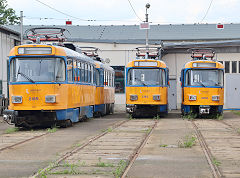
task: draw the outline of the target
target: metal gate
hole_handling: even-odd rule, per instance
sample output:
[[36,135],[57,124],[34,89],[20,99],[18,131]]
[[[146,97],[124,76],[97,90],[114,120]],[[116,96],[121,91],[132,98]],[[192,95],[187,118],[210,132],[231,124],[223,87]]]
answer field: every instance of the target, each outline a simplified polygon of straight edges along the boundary
[[170,83],[170,87],[168,89],[168,106],[169,110],[177,109],[177,90],[176,83],[176,79],[170,79],[169,81]]
[[225,74],[225,109],[240,109],[240,74]]

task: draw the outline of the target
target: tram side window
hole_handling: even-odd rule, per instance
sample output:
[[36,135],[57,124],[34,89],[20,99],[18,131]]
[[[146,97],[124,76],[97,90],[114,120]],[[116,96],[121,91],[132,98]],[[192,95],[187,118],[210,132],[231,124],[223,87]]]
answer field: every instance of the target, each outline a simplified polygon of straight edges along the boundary
[[77,69],[77,63],[75,59],[73,62],[73,67],[74,71],[73,69],[74,73],[74,81],[77,81],[78,77],[78,76],[77,72],[78,74]]
[[89,73],[88,78],[88,83],[91,83],[91,65],[88,65],[88,75]]
[[81,82],[84,82],[84,63],[81,63]]
[[87,64],[85,62],[84,72],[85,70],[84,74],[85,72],[85,80],[83,81],[87,82],[88,76],[88,71]]
[[72,59],[68,59],[67,62],[67,75],[68,81],[73,81],[73,63]]
[[225,61],[225,73],[229,73],[230,71],[230,61]]
[[100,74],[98,70],[96,68],[95,70],[95,81],[97,86],[101,85],[100,84]]
[[78,81],[80,81],[81,75],[81,64],[78,60],[78,65],[77,63],[78,67],[77,65],[78,71]]

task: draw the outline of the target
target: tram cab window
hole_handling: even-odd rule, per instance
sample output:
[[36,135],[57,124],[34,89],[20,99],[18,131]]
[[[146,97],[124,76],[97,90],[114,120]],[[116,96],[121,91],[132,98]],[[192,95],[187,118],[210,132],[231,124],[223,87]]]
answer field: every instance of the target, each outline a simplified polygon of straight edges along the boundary
[[100,74],[98,70],[96,68],[95,70],[95,81],[97,86],[101,85],[100,84]]
[[223,86],[223,72],[222,70],[212,69],[214,70],[202,69],[196,70],[198,69],[194,70],[188,70],[186,74],[186,79],[185,84],[188,86],[200,86],[204,87],[209,86]]
[[65,81],[65,73],[66,69],[64,60],[60,58],[15,58],[11,60],[10,67],[10,82],[40,82],[51,82],[58,81],[56,82]]
[[79,60],[77,63],[77,69],[78,77],[78,81],[80,81],[81,75],[81,66]]
[[166,77],[165,70],[161,69],[156,69],[148,68],[150,69],[145,68],[143,69],[140,68],[136,69],[130,69],[128,72],[128,79],[127,81],[128,85],[145,85],[143,86],[150,85],[162,85],[162,86],[166,85]]

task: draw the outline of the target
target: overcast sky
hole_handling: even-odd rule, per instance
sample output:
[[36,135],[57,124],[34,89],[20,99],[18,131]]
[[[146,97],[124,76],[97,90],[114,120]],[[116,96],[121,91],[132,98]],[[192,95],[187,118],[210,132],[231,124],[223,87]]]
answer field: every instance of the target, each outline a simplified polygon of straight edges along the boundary
[[[145,20],[145,4],[149,2],[151,6],[148,11],[149,13],[149,21],[155,24],[178,24],[209,23],[240,23],[240,0],[128,0],[56,0],[7,0],[9,6],[15,10],[17,15],[19,15],[21,10],[24,12],[24,25],[64,25],[67,19],[72,20],[73,25],[118,25],[139,24],[140,20]],[[59,13],[37,1],[40,1],[62,12],[69,15],[69,16]],[[130,1],[137,15],[136,16],[129,3]],[[83,21],[85,20],[97,20],[95,21]]]

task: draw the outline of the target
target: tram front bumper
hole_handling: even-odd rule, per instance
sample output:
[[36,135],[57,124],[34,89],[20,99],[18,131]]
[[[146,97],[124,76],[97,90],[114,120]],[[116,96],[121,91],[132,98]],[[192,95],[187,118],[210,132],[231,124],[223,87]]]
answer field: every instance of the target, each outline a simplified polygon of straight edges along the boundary
[[132,104],[127,104],[126,107],[126,112],[130,114],[133,114],[131,113],[135,112],[136,108],[136,105]]
[[210,106],[199,106],[199,114],[209,114],[210,112]]

